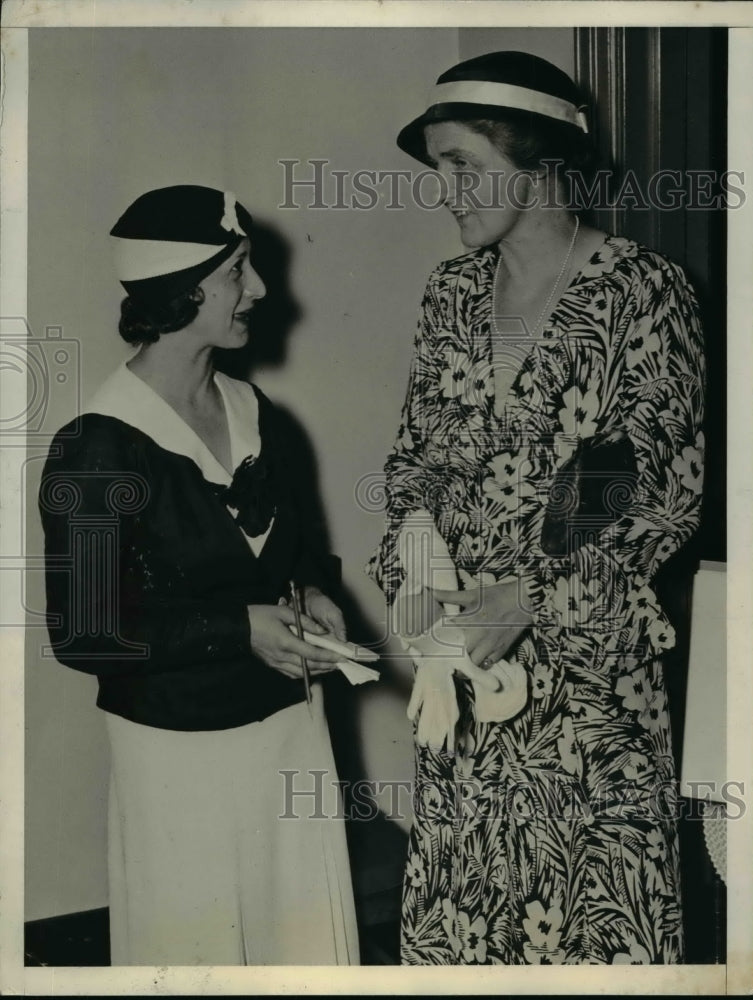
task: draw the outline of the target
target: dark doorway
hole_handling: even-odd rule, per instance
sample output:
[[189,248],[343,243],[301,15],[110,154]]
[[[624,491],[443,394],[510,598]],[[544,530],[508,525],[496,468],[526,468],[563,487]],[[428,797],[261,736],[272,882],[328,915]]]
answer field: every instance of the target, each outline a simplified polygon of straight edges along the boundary
[[[698,296],[706,339],[706,437],[705,482],[701,526],[695,538],[663,568],[655,586],[677,633],[677,646],[664,660],[677,768],[680,773],[683,741],[691,616],[692,579],[700,560],[726,561],[725,381],[726,377],[726,211],[736,203],[726,189],[727,153],[727,32],[726,28],[586,28],[576,30],[576,67],[584,97],[594,109],[591,125],[600,167],[609,172],[610,200],[589,210],[591,221],[600,228],[636,240],[669,257],[685,269]],[[680,840],[683,875],[683,900],[687,963],[725,962],[726,948],[726,892],[706,853],[698,804],[681,800]]]

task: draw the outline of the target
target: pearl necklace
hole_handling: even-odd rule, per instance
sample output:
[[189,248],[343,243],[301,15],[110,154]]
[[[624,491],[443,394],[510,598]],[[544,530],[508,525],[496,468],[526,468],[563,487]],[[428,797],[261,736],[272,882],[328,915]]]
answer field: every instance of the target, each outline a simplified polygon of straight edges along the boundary
[[[560,284],[567,270],[574,248],[579,230],[579,218],[576,217],[574,230],[567,253],[557,277],[532,332],[533,337],[537,334],[540,328],[541,324],[547,313],[556,291]],[[500,250],[494,276],[492,290],[492,322],[495,332],[498,336],[502,336],[497,323],[497,289],[503,256]]]

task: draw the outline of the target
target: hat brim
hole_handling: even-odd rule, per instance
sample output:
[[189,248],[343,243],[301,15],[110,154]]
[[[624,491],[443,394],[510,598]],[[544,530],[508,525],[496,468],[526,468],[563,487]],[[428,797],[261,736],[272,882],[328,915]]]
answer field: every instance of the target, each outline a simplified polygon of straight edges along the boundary
[[219,248],[217,253],[203,262],[192,267],[169,273],[131,281],[121,280],[121,284],[130,298],[145,305],[164,304],[193,289],[197,286],[233,254],[243,240],[244,236],[237,236],[224,246]]
[[494,104],[464,103],[441,103],[430,106],[422,115],[412,121],[401,130],[397,138],[397,146],[409,155],[428,166],[435,167],[426,152],[424,129],[428,125],[448,121],[503,120],[512,115],[522,115],[551,122],[556,120],[544,115],[517,107]]

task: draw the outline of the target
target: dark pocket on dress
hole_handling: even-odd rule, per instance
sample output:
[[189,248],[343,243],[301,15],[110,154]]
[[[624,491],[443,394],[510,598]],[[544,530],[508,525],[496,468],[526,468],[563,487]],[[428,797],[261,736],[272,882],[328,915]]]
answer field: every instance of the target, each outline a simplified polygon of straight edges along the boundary
[[580,440],[575,452],[556,473],[551,486],[541,534],[541,547],[545,554],[551,556],[565,556],[578,547],[589,534],[597,533],[620,518],[632,505],[636,492],[638,475],[634,447],[625,430],[615,429]]

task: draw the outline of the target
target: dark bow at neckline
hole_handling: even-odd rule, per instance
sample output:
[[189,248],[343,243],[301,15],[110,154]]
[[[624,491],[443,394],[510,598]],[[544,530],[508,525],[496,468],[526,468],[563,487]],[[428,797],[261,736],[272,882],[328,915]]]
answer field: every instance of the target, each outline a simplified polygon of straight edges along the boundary
[[277,492],[271,465],[264,452],[258,456],[249,456],[236,468],[229,486],[212,485],[213,490],[224,505],[234,510],[233,516],[246,535],[253,538],[263,534],[269,527],[277,509]]

